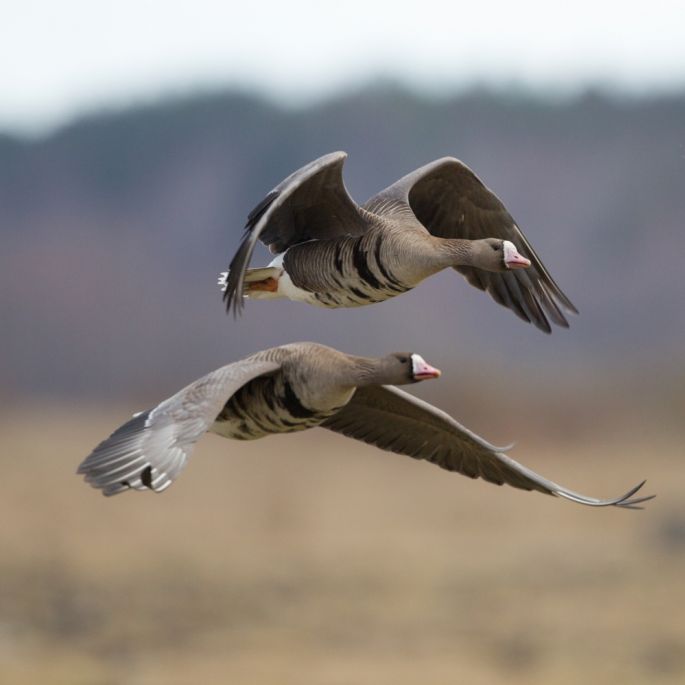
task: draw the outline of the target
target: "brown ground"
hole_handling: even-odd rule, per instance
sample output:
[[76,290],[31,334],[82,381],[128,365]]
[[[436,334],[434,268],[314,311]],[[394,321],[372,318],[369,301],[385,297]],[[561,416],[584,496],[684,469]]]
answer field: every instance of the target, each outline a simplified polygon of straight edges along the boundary
[[105,500],[73,474],[78,461],[127,416],[127,410],[37,409],[6,414],[0,421],[0,682],[21,685],[240,683],[252,685],[557,684],[588,683],[685,683],[685,511],[682,443],[675,430],[630,427],[563,440],[528,436],[511,454],[549,477],[588,494],[613,496],[645,476],[659,496],[645,511],[596,510],[543,496],[472,481],[317,430],[243,445],[211,436],[201,442],[183,479],[162,496],[136,492]]

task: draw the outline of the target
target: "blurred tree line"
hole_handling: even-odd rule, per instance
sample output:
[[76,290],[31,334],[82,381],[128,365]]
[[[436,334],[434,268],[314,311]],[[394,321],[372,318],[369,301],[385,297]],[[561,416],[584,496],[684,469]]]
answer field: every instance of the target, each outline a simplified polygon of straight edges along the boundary
[[[286,108],[242,91],[202,94],[88,115],[37,140],[0,135],[0,311],[1,335],[0,395],[121,396],[153,386],[168,387],[251,350],[295,339],[311,338],[364,354],[413,345],[447,366],[465,358],[488,360],[495,368],[512,358],[537,370],[639,367],[682,376],[684,319],[682,265],[685,249],[685,96],[626,98],[591,91],[572,99],[546,99],[525,93],[475,90],[444,98],[420,96],[384,82],[305,107]],[[224,315],[214,276],[225,268],[240,237],[245,215],[274,184],[303,163],[334,149],[347,150],[346,184],[359,203],[414,167],[448,154],[468,163],[503,200],[581,313],[569,332],[558,332],[550,339],[532,330],[449,273],[427,283],[410,295],[371,309],[329,313],[290,303],[251,303],[243,320],[235,323]]]

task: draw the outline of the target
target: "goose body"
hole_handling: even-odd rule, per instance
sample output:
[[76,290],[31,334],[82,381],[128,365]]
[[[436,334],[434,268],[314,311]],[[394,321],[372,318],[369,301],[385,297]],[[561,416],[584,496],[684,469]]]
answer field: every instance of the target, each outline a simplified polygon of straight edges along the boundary
[[272,434],[300,431],[317,426],[334,414],[349,401],[356,388],[351,385],[334,386],[323,384],[309,386],[301,380],[304,374],[316,374],[316,369],[311,366],[304,350],[316,349],[323,357],[333,356],[328,348],[308,347],[304,349],[296,347],[280,347],[280,354],[266,354],[267,358],[277,356],[281,365],[279,372],[260,375],[243,385],[228,399],[208,431],[225,437],[241,440],[252,440]]
[[286,298],[328,308],[355,307],[381,302],[410,290],[427,276],[438,271],[442,267],[434,267],[426,259],[426,264],[420,269],[418,257],[413,269],[405,269],[401,263],[391,268],[392,256],[403,243],[401,228],[390,225],[386,227],[376,227],[361,236],[315,241],[294,245],[272,261],[268,268],[276,270],[273,276],[278,283],[274,291],[248,290],[248,297],[256,299]]
[[206,431],[242,441],[276,434],[303,430],[319,426],[390,451],[434,463],[442,468],[501,485],[505,483],[524,490],[534,490],[592,506],[615,506],[633,508],[652,497],[633,497],[642,483],[621,497],[609,499],[589,498],[548,480],[508,457],[503,450],[486,442],[440,410],[394,386],[438,377],[440,373],[417,354],[399,353],[380,358],[356,357],[316,343],[296,343],[262,351],[209,373],[151,409],[135,415],[93,450],[77,469],[92,486],[111,496],[130,489],[160,492],[168,488],[184,467],[196,442]]
[[[558,287],[502,203],[465,164],[453,158],[443,158],[412,172],[359,207],[349,195],[343,184],[342,169],[346,154],[338,151],[313,161],[284,180],[249,214],[244,238],[228,269],[219,279],[228,308],[240,312],[243,295],[252,299],[286,298],[326,307],[355,307],[381,302],[416,287],[424,279],[444,269],[455,268],[473,285],[488,292],[496,301],[545,332],[551,332],[550,320],[560,326],[569,326],[563,311],[577,313],[574,306]],[[278,255],[266,268],[248,269],[254,247],[259,239]]]

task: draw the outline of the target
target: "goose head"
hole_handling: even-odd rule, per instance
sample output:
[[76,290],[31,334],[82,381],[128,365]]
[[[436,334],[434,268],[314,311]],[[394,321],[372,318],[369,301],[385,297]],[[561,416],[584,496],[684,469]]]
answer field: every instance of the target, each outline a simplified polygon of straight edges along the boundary
[[531,265],[531,261],[519,253],[516,247],[511,241],[491,238],[472,241],[471,246],[471,265],[484,270],[494,272],[501,272],[513,269],[526,268]]
[[378,360],[376,371],[379,384],[398,385],[410,384],[425,380],[437,378],[441,375],[440,370],[430,365],[418,353],[392,353]]

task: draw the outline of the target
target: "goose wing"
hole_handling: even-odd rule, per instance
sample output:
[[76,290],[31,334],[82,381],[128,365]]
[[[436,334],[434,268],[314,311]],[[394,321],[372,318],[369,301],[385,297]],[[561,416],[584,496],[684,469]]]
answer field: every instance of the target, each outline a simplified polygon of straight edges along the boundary
[[224,299],[228,310],[238,313],[242,307],[242,298],[244,275],[249,264],[258,239],[269,247],[272,253],[281,253],[293,245],[315,239],[327,239],[345,235],[359,235],[365,232],[367,227],[358,207],[345,188],[342,176],[343,163],[347,156],[346,152],[333,152],[309,163],[289,176],[272,190],[248,215],[244,236],[229,266]]
[[619,498],[598,499],[582,495],[546,479],[504,454],[502,448],[495,447],[461,425],[446,413],[419,399],[393,386],[370,386],[358,389],[349,403],[321,425],[331,430],[390,451],[431,462],[447,470],[500,485],[505,484],[525,490],[533,490],[571,500],[578,503],[593,506],[617,506],[631,509],[654,496],[633,497],[644,483],[640,484]]
[[471,169],[455,158],[446,157],[427,164],[402,178],[366,203],[365,207],[382,206],[383,200],[402,201],[409,205],[416,217],[431,234],[443,238],[477,239],[498,238],[511,241],[520,253],[531,261],[530,268],[496,273],[465,266],[455,267],[471,285],[488,292],[496,302],[509,308],[522,319],[548,333],[552,331],[548,318],[559,326],[569,327],[564,311],[577,314],[577,309],[552,278],[535,251],[503,204],[493,192],[487,188]]
[[110,496],[129,489],[163,491],[172,483],[184,467],[196,441],[209,429],[226,402],[238,389],[256,377],[275,372],[281,365],[273,361],[244,360],[220,368],[195,381],[151,410],[140,412],[97,446],[77,469],[93,487],[101,489],[104,495]]

